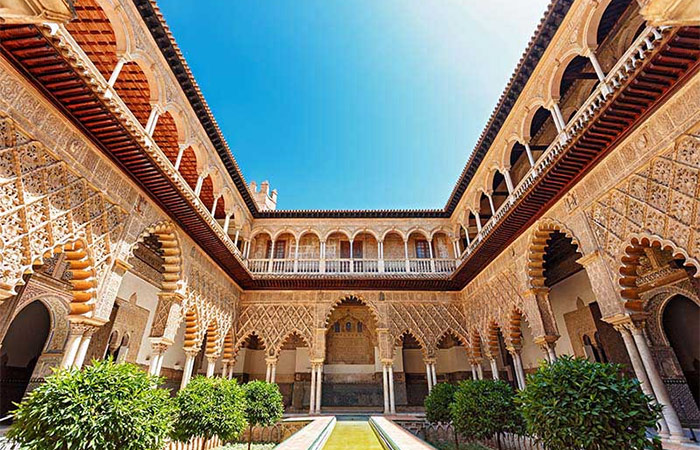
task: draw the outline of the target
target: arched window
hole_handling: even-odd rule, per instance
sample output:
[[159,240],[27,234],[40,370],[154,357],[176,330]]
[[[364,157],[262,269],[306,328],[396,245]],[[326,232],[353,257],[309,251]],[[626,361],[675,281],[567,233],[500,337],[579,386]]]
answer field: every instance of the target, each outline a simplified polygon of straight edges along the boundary
[[351,332],[352,330],[352,323],[348,321],[345,325],[345,331],[347,332]]
[[334,325],[334,332],[339,333],[341,331],[339,322],[336,322]]
[[362,333],[363,331],[363,324],[360,322],[358,322],[357,325],[357,331],[358,333]]

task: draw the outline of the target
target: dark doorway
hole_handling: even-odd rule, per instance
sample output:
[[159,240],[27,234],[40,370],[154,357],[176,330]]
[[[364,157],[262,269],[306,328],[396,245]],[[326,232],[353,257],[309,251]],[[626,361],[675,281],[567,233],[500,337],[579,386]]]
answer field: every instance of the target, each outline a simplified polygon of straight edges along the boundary
[[693,301],[682,295],[676,295],[668,301],[662,317],[663,328],[670,345],[676,356],[694,399],[699,406],[700,376],[700,307]]
[[2,343],[2,348],[0,352],[0,416],[4,417],[10,411],[14,409],[14,402],[20,402],[31,380],[31,376],[47,341],[51,326],[50,313],[41,301],[34,301],[20,311],[11,324]]

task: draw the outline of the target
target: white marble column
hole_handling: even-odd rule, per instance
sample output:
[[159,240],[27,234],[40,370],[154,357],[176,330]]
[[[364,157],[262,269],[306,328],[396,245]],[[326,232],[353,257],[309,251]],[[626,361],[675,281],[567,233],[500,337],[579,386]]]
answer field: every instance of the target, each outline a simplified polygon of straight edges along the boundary
[[[644,394],[656,401],[655,395],[650,383],[645,369],[633,338],[629,330],[624,323],[615,326],[616,330],[620,332],[636,377],[640,383],[640,387]],[[659,421],[659,428],[662,435],[670,436],[669,430],[664,418],[662,417]]]
[[390,413],[395,415],[396,411],[395,404],[394,384],[393,363],[388,364],[388,369],[389,391]]
[[476,365],[475,363],[472,363],[471,366],[472,379],[475,380],[477,380],[477,376]]
[[316,413],[320,414],[322,405],[322,384],[323,362],[320,362],[317,367],[316,388]]
[[382,363],[383,387],[384,412],[384,414],[389,414],[390,410],[389,396],[388,377],[388,369],[386,364]]
[[524,369],[522,365],[522,361],[519,352],[514,350],[511,353],[515,367],[514,367],[518,388],[521,390],[525,388],[525,376]]
[[434,387],[437,383],[436,368],[436,364],[434,361],[431,366],[432,379],[432,383]]
[[316,382],[316,364],[312,362],[311,367],[311,372],[310,395],[310,401],[309,414],[315,414],[315,404]]
[[432,380],[431,367],[430,363],[426,362],[426,377],[428,388],[428,392],[429,394],[432,390]]
[[480,362],[478,362],[476,366],[477,370],[477,375],[479,380],[483,380],[483,370]]
[[149,374],[159,376],[162,365],[164,354],[168,350],[169,345],[163,342],[159,341],[152,341],[151,344],[152,353],[151,354],[151,359],[149,369]]
[[491,358],[489,359],[492,373],[492,378],[495,380],[499,380],[500,378],[497,365],[495,358]]
[[191,378],[195,360],[196,355],[200,352],[197,350],[185,350],[186,357],[183,372],[180,389],[184,389],[189,382]]
[[61,364],[61,368],[67,369],[72,367],[76,357],[84,329],[76,327],[71,324],[70,329],[70,333],[66,344],[64,350],[63,358]]
[[209,378],[213,377],[214,375],[215,368],[216,362],[217,357],[213,356],[209,357],[209,356],[206,357],[207,361],[206,377]]
[[83,365],[92,337],[97,328],[96,326],[87,326],[81,338],[77,353],[73,362],[72,367],[77,369],[81,369]]
[[670,439],[675,442],[682,442],[686,440],[681,423],[675,410],[672,405],[668,392],[658,371],[657,367],[642,331],[638,326],[630,325],[630,330],[640,355],[640,356],[658,403],[664,407],[662,412],[670,433]]

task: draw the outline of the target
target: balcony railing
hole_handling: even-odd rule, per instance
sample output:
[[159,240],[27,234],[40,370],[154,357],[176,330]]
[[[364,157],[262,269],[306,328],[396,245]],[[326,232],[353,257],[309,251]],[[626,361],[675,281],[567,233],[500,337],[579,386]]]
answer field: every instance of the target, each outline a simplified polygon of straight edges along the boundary
[[457,266],[457,259],[394,259],[390,260],[374,259],[355,259],[343,258],[336,259],[247,259],[247,265],[249,270],[254,273],[265,274],[312,274],[316,273],[335,274],[369,274],[396,273],[427,274],[435,273],[448,274],[454,271]]
[[563,139],[555,139],[517,185],[496,212],[471,241],[461,254],[460,261],[465,259],[476,250],[482,240],[495,228],[508,212],[530,189],[534,185],[556,160],[564,150],[573,137],[586,127],[608,100],[623,84],[628,77],[657,46],[663,37],[663,32],[670,27],[657,27],[647,26],[617,62],[604,79],[596,87],[576,113],[568,122],[560,134]]

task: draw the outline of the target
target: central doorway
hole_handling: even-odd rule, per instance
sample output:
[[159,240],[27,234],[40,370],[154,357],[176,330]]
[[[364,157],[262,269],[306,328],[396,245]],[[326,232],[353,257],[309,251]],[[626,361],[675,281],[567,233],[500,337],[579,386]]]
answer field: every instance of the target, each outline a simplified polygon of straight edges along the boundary
[[383,394],[381,380],[381,368],[378,361],[378,352],[376,328],[376,322],[369,308],[355,297],[350,296],[338,304],[330,314],[326,331],[326,349],[323,380],[322,399],[322,407],[381,407],[383,403]]

